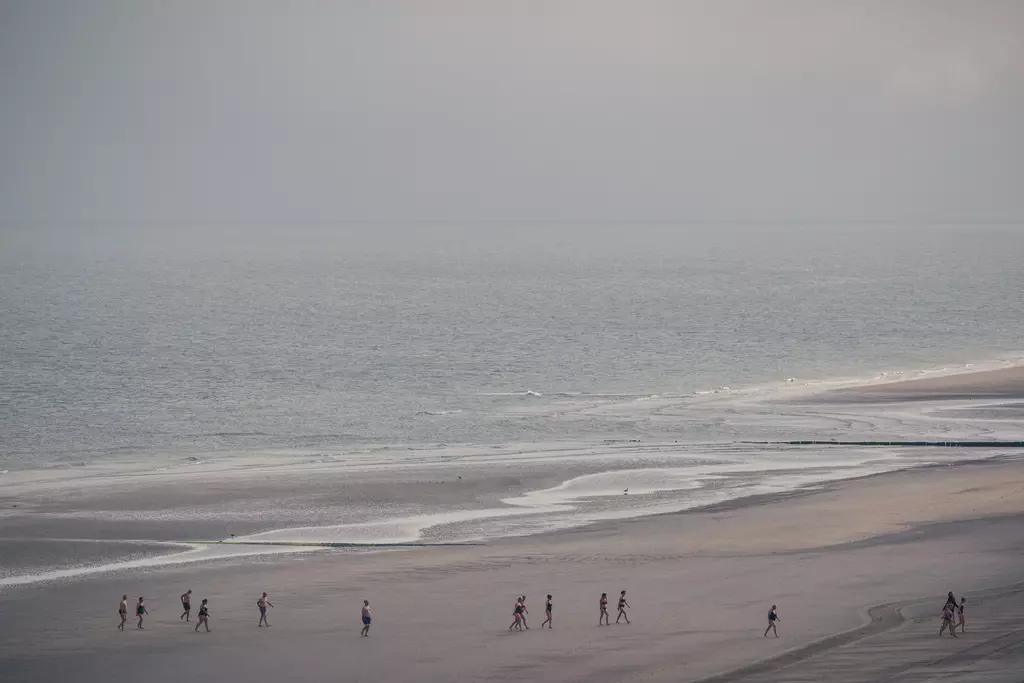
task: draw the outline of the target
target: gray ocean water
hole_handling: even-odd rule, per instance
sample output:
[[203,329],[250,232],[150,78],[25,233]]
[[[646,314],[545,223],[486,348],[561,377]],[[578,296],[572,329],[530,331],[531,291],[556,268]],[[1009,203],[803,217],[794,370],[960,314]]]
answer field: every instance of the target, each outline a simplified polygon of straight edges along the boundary
[[255,553],[294,551],[295,545],[487,540],[689,508],[930,463],[999,455],[999,450],[764,446],[751,439],[1018,439],[1020,424],[993,406],[796,406],[778,398],[814,393],[836,378],[909,377],[924,371],[1022,357],[1024,231],[1011,227],[701,227],[677,225],[267,227],[148,229],[127,226],[5,231],[0,252],[0,587],[177,563],[250,561]]
[[91,463],[100,459],[280,449],[340,449],[371,444],[447,444],[653,437],[714,439],[715,425],[681,425],[589,415],[567,419],[556,410],[523,414],[523,401],[550,402],[590,395],[638,397],[780,381],[788,377],[823,378],[983,359],[1024,347],[1024,230],[1014,227],[838,227],[548,226],[483,225],[452,228],[397,226],[295,229],[236,226],[230,230],[104,228],[63,231],[22,230],[3,233],[0,281],[0,469],[21,469],[56,463]]

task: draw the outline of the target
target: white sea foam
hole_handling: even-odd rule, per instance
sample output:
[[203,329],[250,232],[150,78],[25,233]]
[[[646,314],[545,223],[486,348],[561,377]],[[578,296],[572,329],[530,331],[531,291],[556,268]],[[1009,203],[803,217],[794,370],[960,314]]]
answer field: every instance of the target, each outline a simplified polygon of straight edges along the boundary
[[8,577],[0,578],[0,587],[6,587],[31,584],[49,581],[72,579],[118,571],[152,568],[242,557],[290,552],[307,552],[318,548],[261,546],[256,545],[210,544],[191,544],[183,543],[179,546],[187,549],[176,553],[147,557],[141,559],[65,568]]

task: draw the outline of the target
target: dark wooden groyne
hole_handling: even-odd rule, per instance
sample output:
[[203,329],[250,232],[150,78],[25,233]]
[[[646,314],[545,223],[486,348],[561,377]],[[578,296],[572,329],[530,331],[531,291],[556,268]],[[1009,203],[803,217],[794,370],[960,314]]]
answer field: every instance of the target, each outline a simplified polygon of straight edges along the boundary
[[745,441],[741,443],[753,445],[814,445],[855,446],[930,447],[965,448],[1024,448],[1024,441],[848,441],[826,440],[785,440],[781,441]]

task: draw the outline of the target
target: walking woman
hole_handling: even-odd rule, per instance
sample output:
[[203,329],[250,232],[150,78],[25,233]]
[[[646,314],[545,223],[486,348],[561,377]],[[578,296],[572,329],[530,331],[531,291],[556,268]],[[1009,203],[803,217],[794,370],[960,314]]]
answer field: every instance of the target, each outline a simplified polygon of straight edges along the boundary
[[514,606],[514,614],[513,612],[514,619],[513,623],[509,627],[509,631],[515,630],[522,630],[522,615],[524,608],[519,597]]
[[542,629],[546,623],[551,630],[553,623],[552,612],[553,608],[552,599],[552,595],[548,594],[546,597],[545,612],[546,618],[544,622],[543,621],[541,627]]
[[627,624],[631,623],[626,613],[626,609],[630,608],[630,606],[626,600],[626,591],[622,590],[620,596],[618,603],[618,609],[617,622],[618,624],[621,618],[625,618]]
[[143,625],[144,615],[148,614],[144,602],[144,597],[140,597],[136,606],[136,614],[138,618],[137,629],[144,629]]
[[197,624],[194,630],[198,632],[200,625],[205,625],[206,632],[210,631],[208,623],[209,614],[208,603],[208,599],[202,599],[198,614],[198,619]]
[[944,606],[942,613],[942,624],[940,628],[939,634],[941,637],[948,627],[950,633],[953,637],[957,637],[955,631],[956,627],[955,622],[955,607],[956,603],[951,603],[947,602]]

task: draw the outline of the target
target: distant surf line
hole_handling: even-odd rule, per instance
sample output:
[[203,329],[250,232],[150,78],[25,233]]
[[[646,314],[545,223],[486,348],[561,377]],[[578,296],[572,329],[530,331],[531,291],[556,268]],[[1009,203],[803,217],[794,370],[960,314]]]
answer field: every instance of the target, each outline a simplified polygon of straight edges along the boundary
[[389,548],[417,548],[476,546],[485,545],[481,542],[374,542],[340,542],[318,541],[273,541],[243,540],[219,540],[215,541],[190,541],[184,542],[190,545],[205,546],[219,546],[223,545],[236,546],[265,546],[343,548],[370,548],[374,549]]

